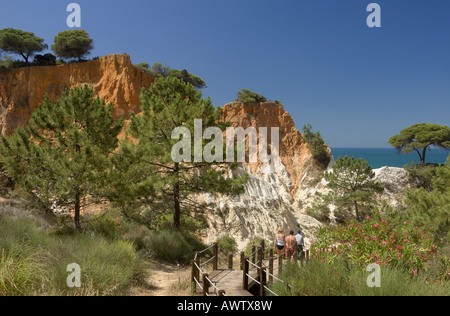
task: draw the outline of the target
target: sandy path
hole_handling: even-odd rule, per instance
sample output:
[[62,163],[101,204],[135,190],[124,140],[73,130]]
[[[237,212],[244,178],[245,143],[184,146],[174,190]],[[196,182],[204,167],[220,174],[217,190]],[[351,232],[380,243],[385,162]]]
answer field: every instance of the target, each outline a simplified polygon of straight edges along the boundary
[[188,268],[175,265],[163,264],[154,262],[148,272],[148,276],[146,280],[147,286],[143,287],[133,287],[130,291],[130,296],[184,296],[189,295],[190,269]]

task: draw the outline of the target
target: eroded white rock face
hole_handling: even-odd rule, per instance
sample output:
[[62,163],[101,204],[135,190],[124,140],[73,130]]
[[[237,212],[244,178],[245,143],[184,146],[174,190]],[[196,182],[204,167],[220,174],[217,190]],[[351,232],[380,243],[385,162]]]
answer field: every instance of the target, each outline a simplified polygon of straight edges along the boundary
[[395,208],[403,206],[404,196],[404,191],[406,187],[411,187],[411,183],[408,178],[408,173],[405,169],[401,168],[393,167],[384,167],[373,170],[375,174],[375,180],[380,181],[383,185],[385,189],[383,193],[379,197],[381,201],[385,201],[391,206]]
[[403,192],[405,187],[409,186],[410,182],[408,179],[408,173],[405,169],[401,168],[393,167],[388,167],[386,166],[381,168],[372,170],[375,174],[375,180],[381,181],[387,190],[394,192]]
[[[300,229],[305,237],[305,244],[307,248],[316,237],[318,228],[322,226],[320,222],[305,214],[307,207],[311,206],[317,192],[324,194],[330,193],[326,182],[323,178],[323,173],[318,174],[316,170],[305,170],[298,189],[292,194],[292,181],[284,165],[280,162],[276,167],[274,173],[266,174],[261,172],[265,166],[259,168],[255,175],[251,174],[250,168],[244,165],[234,171],[235,176],[249,172],[249,179],[245,187],[245,193],[236,197],[206,194],[201,197],[205,202],[215,204],[217,211],[208,215],[209,228],[205,232],[205,242],[209,244],[214,242],[219,238],[225,235],[231,236],[236,240],[239,250],[243,250],[254,237],[264,238],[268,243],[272,243],[278,227],[282,227],[287,235],[291,229],[296,233]],[[381,181],[385,188],[384,192],[378,196],[380,202],[385,201],[393,207],[399,207],[403,202],[403,196],[404,188],[409,186],[408,175],[404,168],[384,167],[375,170],[375,180]],[[335,206],[330,206],[332,213]],[[331,170],[332,162],[328,169]]]
[[[237,242],[239,250],[243,250],[254,237],[260,237],[265,239],[268,244],[272,243],[279,227],[283,227],[286,235],[291,229],[296,233],[300,229],[305,237],[306,248],[315,238],[317,228],[321,226],[320,222],[309,216],[304,214],[293,205],[293,200],[289,193],[291,182],[285,167],[281,164],[276,167],[276,172],[271,174],[263,174],[258,172],[256,176],[249,173],[249,179],[245,186],[245,193],[236,197],[218,195],[214,196],[210,194],[202,196],[205,201],[216,205],[217,211],[209,214],[207,236],[205,242],[209,244],[226,235],[233,237]],[[234,174],[241,174],[247,171],[239,167]],[[219,211],[223,216],[218,216]]]
[[[381,182],[384,188],[384,191],[376,196],[379,206],[384,201],[394,208],[398,208],[404,206],[404,191],[406,187],[411,187],[411,183],[408,178],[408,172],[402,168],[392,167],[385,167],[372,170],[375,174],[374,180]],[[297,203],[301,204],[302,211],[306,211],[307,207],[311,207],[317,192],[324,195],[328,194],[330,191],[327,186],[327,181],[323,178],[313,185],[302,185],[294,196],[294,204]],[[333,212],[336,206],[329,205],[331,212],[331,218],[333,218]],[[331,171],[331,164],[327,171]]]

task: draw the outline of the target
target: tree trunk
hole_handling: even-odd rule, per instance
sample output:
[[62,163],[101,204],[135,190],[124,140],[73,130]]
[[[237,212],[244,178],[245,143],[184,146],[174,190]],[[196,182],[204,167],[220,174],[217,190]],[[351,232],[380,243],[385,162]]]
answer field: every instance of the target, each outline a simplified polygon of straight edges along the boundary
[[420,158],[420,164],[424,164],[424,157],[420,152],[418,149],[414,149],[418,154]]
[[357,221],[360,221],[359,210],[358,205],[356,199],[354,202],[356,217]]
[[81,206],[79,190],[77,190],[75,196],[75,209],[74,220],[75,226],[77,229],[81,231],[81,223],[80,218]]
[[177,179],[176,183],[175,183],[173,192],[174,196],[174,220],[173,224],[175,229],[179,229],[181,225],[181,219],[180,194],[180,187],[178,174],[179,170],[179,165],[177,162],[175,165],[175,171]]
[[426,146],[423,150],[421,162],[421,164],[425,164],[425,159],[427,147]]
[[26,66],[29,66],[29,55],[25,55],[24,53],[20,53],[20,54],[24,59],[26,63]]

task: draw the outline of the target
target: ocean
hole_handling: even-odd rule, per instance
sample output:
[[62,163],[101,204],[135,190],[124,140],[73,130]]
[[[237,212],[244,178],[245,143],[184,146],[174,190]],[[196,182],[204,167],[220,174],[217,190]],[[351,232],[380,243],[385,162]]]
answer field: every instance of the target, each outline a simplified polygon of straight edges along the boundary
[[[368,162],[372,167],[372,169],[377,169],[385,166],[396,167],[402,167],[410,164],[414,161],[415,165],[420,163],[419,155],[415,152],[406,155],[401,153],[398,153],[396,149],[392,148],[331,148],[335,160],[340,157],[350,156],[348,157],[362,158]],[[444,164],[446,161],[449,154],[449,151],[438,149],[432,149],[426,153],[426,163],[433,163]]]

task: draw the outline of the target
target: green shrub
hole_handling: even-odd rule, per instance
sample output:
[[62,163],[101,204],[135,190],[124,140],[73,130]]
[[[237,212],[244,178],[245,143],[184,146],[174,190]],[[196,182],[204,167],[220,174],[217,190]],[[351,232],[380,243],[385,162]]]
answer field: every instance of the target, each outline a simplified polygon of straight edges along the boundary
[[[142,278],[144,271],[144,264],[139,257],[131,243],[123,241],[113,241],[103,238],[93,238],[87,235],[80,234],[75,238],[63,238],[64,248],[69,247],[70,253],[65,260],[60,259],[55,262],[57,274],[52,273],[50,277],[54,279],[53,284],[64,285],[56,290],[69,295],[77,295],[87,291],[89,295],[116,295],[124,292],[134,281],[138,281]],[[80,265],[82,272],[82,289],[67,289],[65,285],[67,276],[66,267],[72,263],[76,263]]]
[[[180,220],[182,229],[186,231],[197,231],[203,228],[207,227],[205,219],[201,215],[197,218],[190,217],[186,216],[182,216]],[[152,230],[158,231],[173,230],[173,214],[163,214],[155,217],[150,226]]]
[[327,166],[330,162],[331,157],[329,153],[328,147],[322,137],[320,132],[313,133],[312,128],[310,124],[303,126],[303,142],[307,143],[307,147],[313,156],[316,161],[320,163],[324,166]]
[[0,296],[17,296],[25,294],[25,290],[30,286],[39,282],[38,276],[42,269],[34,260],[33,255],[22,254],[22,251],[12,248],[8,249],[10,250],[1,249],[0,254]]
[[401,226],[392,225],[385,219],[367,217],[363,222],[358,222],[354,220],[349,220],[343,225],[330,226],[319,229],[317,240],[311,247],[312,255],[315,259],[324,261],[333,262],[342,257],[347,259],[356,265],[363,266],[373,263],[381,265],[400,266],[410,271],[424,269],[424,263],[433,258],[437,252],[437,248],[432,239],[427,232],[422,231],[406,220]]
[[146,244],[145,239],[149,237],[151,233],[149,229],[143,225],[133,222],[127,223],[129,222],[123,222],[124,227],[123,232],[122,238],[127,241],[132,243],[135,247],[137,251],[144,251],[145,253],[146,248]]
[[[117,295],[124,294],[130,285],[143,279],[145,264],[136,252],[132,243],[118,240],[113,240],[91,234],[76,233],[59,235],[55,234],[50,234],[40,227],[37,222],[31,219],[13,219],[1,217],[0,222],[0,263],[1,267],[0,278],[0,295],[50,295],[54,296],[77,295]],[[81,266],[81,288],[69,288],[66,283],[68,275],[67,266],[75,262]]]
[[[405,216],[416,226],[422,228],[426,228],[434,237],[434,241],[440,245],[450,244],[450,156],[446,164],[438,167],[433,167],[432,173],[428,167],[422,170],[427,171],[426,183],[429,181],[429,189],[422,187],[417,190],[405,189],[405,200],[407,207]],[[430,180],[427,179],[430,171],[432,175]]]
[[404,168],[408,173],[408,177],[411,182],[415,184],[419,188],[423,188],[428,191],[432,191],[432,180],[434,176],[435,178],[436,172],[436,166],[432,165],[417,165],[412,162],[411,165],[405,165]]
[[106,217],[102,217],[92,221],[89,226],[89,231],[91,231],[98,235],[103,236],[110,239],[116,239],[120,237],[120,235],[122,227],[121,221],[117,219],[114,219]]
[[0,70],[10,69],[13,68],[14,62],[14,60],[9,56],[7,56],[0,60]]
[[[256,236],[254,238],[250,240],[245,249],[244,252],[246,256],[251,256],[253,246],[257,247],[255,249],[257,250],[261,243],[264,239],[262,237]],[[266,240],[265,244],[266,244],[264,249],[265,251],[265,256],[267,257],[269,254],[270,249],[273,247],[273,242],[269,244],[268,244]]]
[[270,286],[270,289],[278,295],[283,296],[411,296],[420,296],[447,295],[450,288],[448,282],[427,282],[420,273],[415,277],[411,272],[396,266],[382,266],[380,272],[380,287],[368,287],[367,280],[371,272],[366,272],[366,266],[362,267],[351,263],[340,258],[334,262],[322,262],[319,260],[311,260],[305,265],[301,267],[294,264],[288,264],[284,270],[280,277],[284,282],[277,282]]
[[176,230],[164,230],[162,231],[154,232],[150,237],[146,239],[146,247],[156,259],[165,261],[169,263],[189,264],[193,258],[196,251],[200,251],[207,248],[197,237],[189,233]]
[[330,201],[327,196],[324,195],[318,192],[316,192],[314,200],[311,206],[307,208],[306,213],[310,216],[316,219],[321,222],[325,223],[329,223],[330,219],[331,211],[329,207]]
[[219,247],[227,252],[232,253],[236,250],[237,245],[235,239],[227,235],[222,237],[217,240],[217,243]]
[[237,101],[239,101],[245,103],[256,103],[267,102],[267,99],[263,96],[261,95],[244,88],[240,91],[238,92]]

